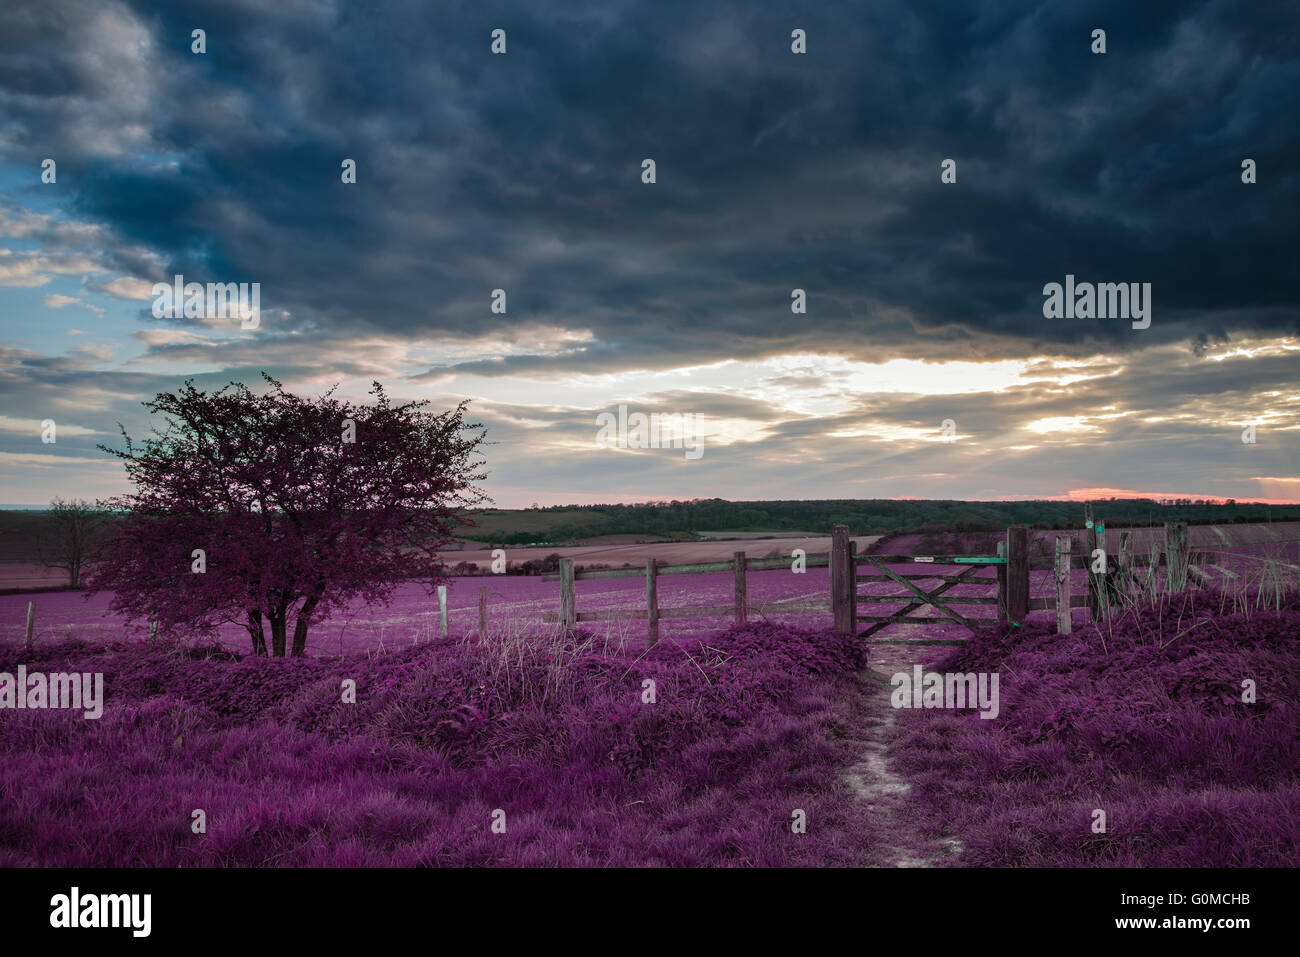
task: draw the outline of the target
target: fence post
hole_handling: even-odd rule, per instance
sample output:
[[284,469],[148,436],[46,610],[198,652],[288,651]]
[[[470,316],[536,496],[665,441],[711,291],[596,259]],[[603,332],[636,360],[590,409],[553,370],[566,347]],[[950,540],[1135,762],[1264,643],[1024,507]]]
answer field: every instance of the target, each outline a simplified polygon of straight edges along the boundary
[[1097,547],[1097,536],[1094,521],[1093,505],[1087,502],[1084,507],[1086,532],[1084,561],[1088,577],[1087,606],[1089,617],[1092,621],[1100,620],[1099,584],[1096,574],[1092,570],[1092,554]]
[[1070,573],[1072,540],[1070,536],[1056,536],[1055,563],[1057,630],[1058,634],[1070,634],[1072,630]]
[[441,638],[446,638],[448,630],[447,603],[447,589],[445,585],[437,586],[439,610],[439,625]]
[[646,564],[647,622],[647,635],[651,648],[659,641],[659,610],[657,598],[657,569],[655,559],[648,558]]
[[998,542],[996,555],[1004,561],[996,566],[997,590],[997,621],[1004,622],[1008,621],[1007,606],[1007,566],[1005,562],[1007,555],[1007,544],[1004,540]]
[[562,628],[567,631],[573,629],[576,625],[576,609],[574,579],[574,568],[573,559],[563,558],[560,562],[560,583],[561,587],[560,604],[560,623]]
[[734,602],[735,624],[744,625],[747,620],[747,592],[746,571],[747,563],[745,551],[736,551],[734,555]]
[[[33,649],[34,604],[34,601],[29,601],[26,621],[24,645],[24,653],[30,655]],[[25,689],[21,693],[26,694]]]
[[1023,624],[1028,614],[1029,592],[1029,560],[1027,531],[1025,526],[1013,526],[1007,529],[1007,611],[1009,619],[1015,624]]
[[831,597],[834,632],[839,635],[853,635],[855,622],[851,619],[853,615],[850,594],[856,588],[855,576],[849,547],[850,541],[847,526],[842,524],[833,525],[830,558]]
[[487,603],[487,590],[486,586],[480,586],[479,607],[479,637],[482,638],[486,635],[488,618]]
[[1109,618],[1111,611],[1109,595],[1112,563],[1106,545],[1105,525],[1103,520],[1095,520],[1094,529],[1096,540],[1095,547],[1103,553],[1104,558],[1102,571],[1097,575],[1097,599],[1099,611],[1102,618]]
[[848,587],[846,597],[849,608],[848,616],[852,635],[857,633],[857,584],[856,577],[857,569],[856,542],[850,537],[848,541]]
[[1186,522],[1165,522],[1165,530],[1168,591],[1173,592],[1180,592],[1185,589],[1187,580],[1188,554],[1186,531]]

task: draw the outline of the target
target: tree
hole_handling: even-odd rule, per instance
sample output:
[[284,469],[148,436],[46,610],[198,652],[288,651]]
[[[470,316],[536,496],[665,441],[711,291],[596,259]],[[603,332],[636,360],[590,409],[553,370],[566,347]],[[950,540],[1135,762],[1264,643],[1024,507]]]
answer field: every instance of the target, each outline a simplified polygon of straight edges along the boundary
[[415,578],[431,591],[446,578],[437,551],[453,540],[453,528],[467,523],[459,511],[487,499],[474,483],[484,478],[474,457],[483,439],[479,424],[465,422],[467,401],[444,413],[429,412],[427,400],[394,404],[377,381],[371,388],[371,404],[357,405],[334,398],[333,389],[314,399],[296,396],[263,372],[268,389],[259,395],[237,382],[210,394],[188,382],[176,393],[160,393],[144,406],[165,423],[139,446],[122,430],[126,449],[100,448],[122,460],[136,491],[110,503],[125,513],[120,533],[107,541],[91,585],[96,590],[113,590],[112,607],[132,618],[156,617],[161,628],[209,629],[222,622],[236,622],[248,629],[255,654],[267,654],[265,628],[269,624],[271,655],[285,656],[292,623],[292,655],[304,655],[310,626],[357,597],[367,602],[387,600],[400,582]]
[[59,568],[68,571],[70,587],[79,587],[89,553],[107,517],[105,511],[83,500],[55,498],[51,502],[45,527],[38,536],[36,546],[38,560],[47,568]]

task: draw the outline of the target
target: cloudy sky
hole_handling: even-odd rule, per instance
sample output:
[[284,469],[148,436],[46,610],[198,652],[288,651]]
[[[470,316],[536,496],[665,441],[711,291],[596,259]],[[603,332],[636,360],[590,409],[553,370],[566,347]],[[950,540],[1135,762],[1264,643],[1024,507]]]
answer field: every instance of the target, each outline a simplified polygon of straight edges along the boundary
[[[1293,2],[1111,3],[669,2],[463,3],[246,0],[218,3],[8,0],[0,10],[0,502],[43,503],[53,495],[96,497],[124,489],[121,467],[94,446],[149,427],[139,402],[190,377],[209,387],[270,372],[296,391],[363,394],[375,378],[394,394],[449,405],[465,397],[489,433],[487,489],[501,506],[669,498],[918,497],[978,499],[1136,494],[1300,501],[1300,131],[1300,10]],[[260,282],[260,327],[217,318],[154,319],[152,285],[181,273],[187,282]],[[1140,330],[1123,318],[1044,318],[1044,284],[1077,282],[1151,283],[1151,326]],[[618,409],[694,416],[704,451],[598,447],[597,414]],[[806,314],[791,311],[793,289],[806,290]],[[506,290],[506,313],[491,312],[493,289]],[[1242,183],[1242,160],[1255,160],[1257,183]],[[791,52],[793,30],[805,30],[807,53]],[[943,160],[956,160],[956,183],[940,180]],[[490,50],[496,28],[506,31],[506,54]],[[56,443],[41,442],[45,419],[57,422]],[[206,53],[192,52],[194,29],[206,30]],[[42,182],[43,160],[55,159],[55,182]],[[347,158],[356,161],[356,183],[341,181]]]

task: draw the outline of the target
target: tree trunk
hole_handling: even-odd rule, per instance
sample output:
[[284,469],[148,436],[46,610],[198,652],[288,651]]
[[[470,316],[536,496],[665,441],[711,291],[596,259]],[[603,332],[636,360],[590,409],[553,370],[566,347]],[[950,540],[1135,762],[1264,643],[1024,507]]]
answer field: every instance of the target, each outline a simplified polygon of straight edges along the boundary
[[296,617],[292,651],[293,657],[304,657],[310,617],[319,601],[319,596],[310,596],[305,600]]
[[247,623],[246,627],[250,633],[252,641],[253,652],[254,656],[267,656],[267,649],[264,632],[262,612],[258,609],[249,609],[247,615]]
[[281,658],[286,656],[287,619],[287,610],[282,608],[271,613],[267,616],[271,624],[272,638],[272,656]]

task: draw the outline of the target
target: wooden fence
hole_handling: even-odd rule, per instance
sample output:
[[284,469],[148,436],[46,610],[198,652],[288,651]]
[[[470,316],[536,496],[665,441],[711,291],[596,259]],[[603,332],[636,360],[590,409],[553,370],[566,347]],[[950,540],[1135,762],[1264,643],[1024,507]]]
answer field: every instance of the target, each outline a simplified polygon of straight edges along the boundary
[[[870,637],[891,624],[956,624],[971,630],[983,623],[1002,620],[1022,625],[1030,611],[1055,610],[1059,633],[1071,632],[1071,609],[1085,607],[1092,621],[1104,619],[1136,597],[1160,591],[1159,569],[1164,568],[1163,590],[1175,593],[1208,580],[1198,565],[1218,562],[1216,552],[1189,549],[1185,521],[1164,524],[1164,545],[1152,544],[1147,555],[1134,554],[1129,531],[1120,532],[1118,552],[1099,561],[1108,541],[1104,522],[1095,520],[1091,504],[1085,507],[1084,553],[1078,556],[1088,567],[1086,594],[1073,594],[1070,573],[1075,554],[1073,533],[1058,534],[1053,556],[1032,557],[1025,526],[1007,528],[1006,542],[999,542],[996,556],[858,554],[846,525],[834,526],[830,553],[807,554],[802,560],[804,567],[830,567],[830,594],[827,599],[798,598],[758,603],[748,601],[747,572],[792,567],[793,557],[749,559],[741,550],[729,561],[664,566],[649,558],[643,568],[576,570],[572,559],[561,559],[559,573],[543,576],[544,581],[560,581],[560,612],[543,618],[569,629],[584,621],[645,620],[650,644],[658,641],[660,619],[728,617],[743,625],[751,614],[782,614],[830,611],[834,629],[838,634]],[[657,583],[659,576],[727,572],[734,572],[732,604],[659,607]],[[646,607],[584,612],[577,609],[575,581],[643,576],[645,580]],[[1051,570],[1052,595],[1030,596],[1030,570]],[[903,586],[906,594],[860,595],[858,583],[890,581]],[[948,595],[955,586],[974,584],[996,585],[995,596]],[[437,587],[439,634],[448,636],[447,586]],[[858,614],[858,603],[904,604],[902,610],[886,615]],[[479,635],[488,631],[488,588],[481,584],[478,605]],[[957,567],[960,571],[894,572],[888,565],[927,565]],[[29,602],[24,633],[25,651],[33,650],[35,602]],[[874,643],[955,644],[957,639],[902,640],[876,639]],[[995,616],[974,616],[953,606],[996,606]],[[996,568],[996,579],[974,578],[979,568]],[[940,615],[914,616],[913,611],[934,607]],[[927,589],[916,583],[929,580],[940,583]],[[872,623],[857,633],[858,622]],[[861,565],[871,570],[859,575]],[[149,635],[157,633],[154,620]]]
[[[667,618],[733,617],[736,624],[745,624],[750,614],[785,613],[827,610],[828,602],[824,599],[752,603],[748,601],[747,572],[792,567],[793,558],[787,557],[748,559],[744,551],[736,551],[731,561],[674,565],[660,565],[653,559],[647,559],[644,569],[617,569],[575,570],[572,559],[561,559],[559,574],[542,576],[544,581],[560,581],[560,613],[546,615],[543,620],[570,628],[583,621],[645,620],[647,624],[647,638],[652,646],[659,638],[659,620]],[[657,578],[664,575],[715,573],[733,571],[733,602],[729,605],[704,605],[661,608],[658,602]],[[624,609],[583,612],[577,610],[575,584],[579,580],[636,577],[645,577],[646,605],[645,609]],[[804,567],[825,567],[830,563],[829,553],[807,554],[802,560]]]
[[[1086,554],[1081,556],[1088,570],[1087,594],[1072,594],[1070,573],[1073,556],[1073,535],[1057,536],[1054,556],[1032,559],[1025,526],[1008,527],[1006,541],[998,545],[998,556],[916,555],[856,555],[846,526],[835,526],[832,536],[831,569],[831,601],[834,628],[838,634],[869,637],[891,624],[956,624],[972,631],[979,624],[1002,620],[1021,625],[1031,610],[1056,610],[1058,633],[1071,633],[1071,609],[1085,607],[1093,621],[1105,619],[1136,595],[1146,595],[1158,590],[1157,568],[1166,567],[1165,591],[1182,592],[1190,581],[1198,586],[1207,579],[1196,563],[1214,563],[1215,553],[1189,550],[1185,522],[1165,523],[1165,549],[1153,544],[1148,557],[1132,554],[1129,532],[1121,532],[1118,555],[1107,554],[1104,522],[1095,521],[1091,505],[1085,507]],[[973,577],[980,567],[997,568],[996,596],[955,596],[944,594],[959,585],[994,584],[993,580]],[[907,589],[907,594],[859,595],[857,583],[893,581]],[[1030,571],[1052,570],[1053,594],[1037,597],[1030,596]],[[970,566],[958,572],[897,573],[885,565]],[[888,615],[864,615],[857,612],[859,602],[903,604],[903,609]],[[996,605],[996,616],[975,616],[958,612],[952,605]],[[876,639],[876,643],[927,644],[957,644],[960,639]],[[911,613],[926,607],[937,609],[939,616],[915,616]],[[872,573],[858,575],[857,568],[864,563],[872,566]],[[916,583],[924,581],[939,582],[928,590]],[[856,632],[858,622],[872,622],[866,630]]]

